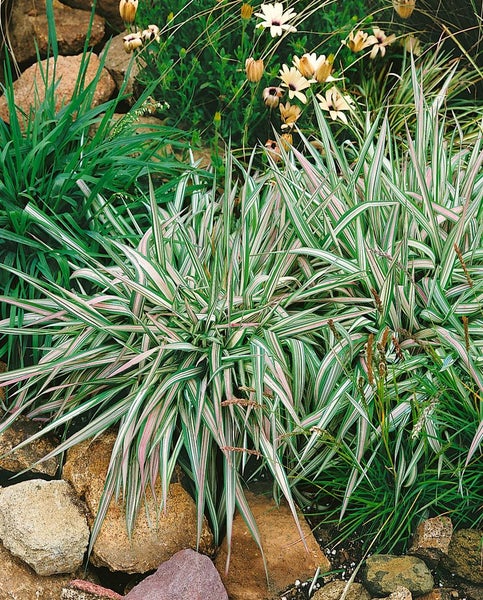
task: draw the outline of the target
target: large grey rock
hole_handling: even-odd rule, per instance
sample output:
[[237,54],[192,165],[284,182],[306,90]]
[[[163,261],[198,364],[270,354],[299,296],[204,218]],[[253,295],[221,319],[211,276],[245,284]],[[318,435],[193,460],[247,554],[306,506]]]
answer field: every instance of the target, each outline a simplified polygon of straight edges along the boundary
[[227,545],[225,539],[215,561],[215,565],[220,573],[231,600],[258,600],[272,597],[285,589],[297,579],[307,579],[313,576],[319,566],[322,573],[330,570],[330,563],[320,548],[303,516],[299,515],[303,536],[308,548],[306,550],[287,503],[277,506],[271,498],[264,495],[247,492],[247,499],[258,527],[266,560],[267,574],[260,550],[252,537],[244,520],[240,514],[235,515],[233,526],[231,556],[228,573],[225,572],[227,553]]
[[74,496],[71,486],[65,481],[46,481],[38,479],[23,482],[0,490],[0,536],[4,546],[34,569],[37,574],[45,576],[62,573],[72,573],[81,566],[89,539],[89,530],[81,504]]
[[448,556],[443,559],[443,565],[454,573],[470,582],[478,584],[483,584],[483,566],[482,557],[483,531],[475,529],[462,529],[453,533],[450,545],[448,551]]
[[[195,502],[180,483],[173,483],[169,486],[166,511],[160,512],[159,507],[162,491],[158,481],[155,487],[155,497],[149,487],[146,491],[145,502],[140,509],[131,537],[126,531],[126,514],[122,501],[117,502],[113,499],[110,504],[98,536],[95,540],[90,558],[93,565],[106,567],[113,571],[120,571],[128,573],[143,573],[153,570],[180,550],[187,548],[195,548],[197,543],[197,512]],[[112,450],[116,437],[116,433],[106,433],[93,440],[86,441],[69,450],[63,472],[63,477],[71,482],[79,497],[83,497],[89,510],[91,523],[98,511]],[[210,553],[214,552],[213,535],[204,520],[199,549],[203,552]]]
[[375,596],[382,597],[396,591],[398,587],[406,588],[414,595],[418,596],[426,593],[432,590],[434,586],[434,581],[430,571],[426,564],[420,559],[414,556],[403,556],[385,555],[379,554],[367,558],[363,571],[363,582],[366,588]]
[[212,562],[209,558],[187,548],[177,553],[169,560],[160,565],[156,572],[142,581],[125,596],[125,600],[228,600],[228,596],[219,575]]
[[[33,65],[24,71],[18,80],[14,82],[13,87],[15,98],[15,102],[19,109],[18,114],[22,121],[21,111],[29,114],[30,110],[35,108],[45,99],[45,83],[42,74],[49,73],[48,84],[52,85],[55,73],[55,81],[58,82],[55,95],[55,107],[57,111],[72,99],[82,61],[82,55],[76,56],[59,56],[54,67],[54,58],[47,59]],[[93,107],[108,100],[115,90],[115,83],[106,69],[102,69],[93,97]],[[85,73],[85,82],[86,86],[95,79],[100,67],[100,62],[96,54],[91,54]],[[0,117],[9,123],[10,117],[6,99],[3,95],[0,99]]]
[[125,34],[122,33],[111,39],[107,45],[100,54],[100,58],[104,60],[104,65],[113,78],[119,90],[126,81],[124,89],[126,95],[131,96],[134,90],[135,78],[139,71],[139,67],[137,62],[133,53],[129,54],[125,51],[123,43],[123,38]]
[[[21,64],[31,63],[35,61],[37,57],[36,44],[41,57],[46,57],[48,42],[48,25],[45,4],[45,0],[38,0],[34,3],[30,0],[15,0],[12,4],[8,28],[10,46],[16,61]],[[56,26],[56,36],[60,55],[73,55],[82,53],[88,31],[90,19],[90,13],[85,11],[72,8],[61,3],[57,0],[53,0],[54,15]],[[90,36],[90,47],[94,47],[102,41],[105,33],[104,19],[96,14],[93,21]]]
[[56,445],[54,440],[47,437],[40,438],[31,443],[26,445],[19,449],[13,450],[16,446],[39,431],[40,428],[38,424],[20,415],[7,430],[0,434],[0,468],[17,473],[26,469],[36,473],[40,473],[54,477],[59,467],[59,460],[57,456],[35,465],[36,462],[55,449]]

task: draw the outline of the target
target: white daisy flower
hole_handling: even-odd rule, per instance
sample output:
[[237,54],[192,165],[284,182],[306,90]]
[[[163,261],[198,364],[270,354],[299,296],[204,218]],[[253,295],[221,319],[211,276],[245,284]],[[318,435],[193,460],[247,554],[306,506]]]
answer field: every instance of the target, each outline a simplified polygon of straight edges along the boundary
[[261,13],[255,13],[255,15],[265,20],[256,26],[259,28],[270,28],[270,33],[272,37],[281,36],[283,31],[292,32],[296,31],[295,27],[286,23],[291,19],[297,15],[292,9],[288,9],[284,14],[282,3],[276,2],[273,4],[261,4]]

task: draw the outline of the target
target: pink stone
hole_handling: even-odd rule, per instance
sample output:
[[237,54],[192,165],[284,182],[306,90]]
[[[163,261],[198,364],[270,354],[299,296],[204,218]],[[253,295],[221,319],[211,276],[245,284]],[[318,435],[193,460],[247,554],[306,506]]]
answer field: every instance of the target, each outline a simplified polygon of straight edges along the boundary
[[123,600],[228,600],[228,596],[220,577],[213,564],[209,558],[190,549],[178,551],[170,560],[161,564],[156,572],[142,581],[125,596]]
[[109,589],[85,580],[77,579],[69,582],[67,586],[62,589],[61,600],[119,600],[123,598],[121,595]]

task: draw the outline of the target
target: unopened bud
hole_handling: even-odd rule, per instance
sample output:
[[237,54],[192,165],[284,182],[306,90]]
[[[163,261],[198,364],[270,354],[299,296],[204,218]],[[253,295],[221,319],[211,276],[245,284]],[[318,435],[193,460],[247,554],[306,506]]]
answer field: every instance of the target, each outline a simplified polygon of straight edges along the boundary
[[315,73],[315,77],[318,83],[325,83],[330,76],[332,72],[333,66],[333,56],[331,55],[320,64]]
[[397,14],[403,19],[409,18],[412,14],[415,8],[416,0],[393,0],[393,7]]
[[293,144],[293,137],[291,133],[283,133],[280,137],[281,146],[282,146],[285,151],[289,150]]
[[251,57],[246,60],[245,67],[247,78],[250,82],[258,82],[262,78],[264,71],[264,64],[263,59],[256,60]]
[[250,19],[252,15],[254,10],[252,6],[251,5],[247,3],[243,3],[241,7],[241,18],[245,20],[246,20]]
[[119,7],[119,12],[122,19],[124,23],[129,24],[133,23],[135,19],[136,14],[138,5],[138,0],[120,0]]

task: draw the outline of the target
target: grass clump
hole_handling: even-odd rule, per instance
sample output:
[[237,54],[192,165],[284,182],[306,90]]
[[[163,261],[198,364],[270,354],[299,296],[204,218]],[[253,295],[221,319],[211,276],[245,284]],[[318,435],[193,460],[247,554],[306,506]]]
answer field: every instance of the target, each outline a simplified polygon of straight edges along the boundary
[[[184,167],[173,157],[172,149],[183,145],[181,133],[165,126],[140,123],[141,117],[150,113],[154,102],[146,91],[128,114],[114,124],[113,115],[123,94],[99,106],[93,105],[93,95],[103,69],[102,62],[93,80],[86,85],[84,77],[90,58],[87,52],[83,59],[73,98],[59,108],[56,91],[55,59],[38,76],[39,98],[28,114],[23,114],[15,104],[11,72],[6,64],[7,81],[4,90],[10,117],[9,124],[0,122],[0,168],[2,175],[0,182],[2,201],[0,208],[0,262],[20,272],[68,286],[73,265],[84,255],[91,254],[100,257],[102,250],[92,234],[138,239],[146,225],[146,199],[149,174],[158,181],[164,181],[157,191],[159,202],[167,199]],[[36,338],[25,341],[2,338],[0,356],[12,367],[38,361],[41,354]],[[6,296],[28,300],[33,299],[37,293],[18,277],[1,270],[0,285]],[[1,304],[1,316],[10,320],[21,319],[22,309]],[[67,250],[65,243],[66,236],[77,241]]]

